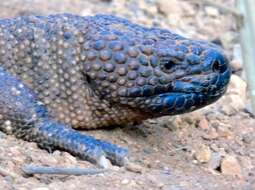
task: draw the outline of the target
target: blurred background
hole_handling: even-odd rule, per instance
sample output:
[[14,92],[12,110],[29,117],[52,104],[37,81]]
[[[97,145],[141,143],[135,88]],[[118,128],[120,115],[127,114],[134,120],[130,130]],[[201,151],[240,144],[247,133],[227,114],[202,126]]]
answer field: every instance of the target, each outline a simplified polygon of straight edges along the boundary
[[202,0],[142,0],[137,1],[135,0],[52,0],[9,0],[7,1],[0,1],[0,17],[7,18],[24,15],[43,15],[61,13],[65,12],[77,14],[84,16],[88,15],[103,14],[111,14],[127,18],[134,22],[148,26],[154,26],[168,29],[187,37],[212,41],[222,46],[227,52],[231,60],[231,64],[234,68],[234,72],[238,72],[241,76],[242,62],[240,46],[240,32],[238,27],[239,21],[235,13],[237,13],[235,0],[218,0],[214,1]]

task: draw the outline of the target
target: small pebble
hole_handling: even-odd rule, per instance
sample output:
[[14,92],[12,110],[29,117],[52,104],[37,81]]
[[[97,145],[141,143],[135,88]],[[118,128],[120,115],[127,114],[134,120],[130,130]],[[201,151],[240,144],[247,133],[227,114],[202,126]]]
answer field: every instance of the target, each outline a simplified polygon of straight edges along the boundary
[[218,132],[219,136],[229,140],[234,138],[234,135],[232,131],[228,129],[227,125],[220,125],[217,129],[217,134]]
[[216,168],[217,170],[220,166],[222,157],[220,154],[216,153],[212,153],[211,159],[210,160],[208,164],[208,167],[215,170]]
[[174,15],[179,12],[180,12],[180,8],[179,4],[177,0],[170,0],[172,1],[166,0],[158,0],[156,1],[159,12],[165,15]]
[[238,71],[242,70],[242,64],[239,60],[235,59],[236,60],[232,60],[230,64],[233,68],[234,71]]
[[157,187],[161,189],[162,188],[164,187],[164,183],[160,182],[156,184]]
[[233,48],[233,58],[231,62],[230,63],[230,64],[233,68],[234,71],[239,71],[243,69],[243,65],[242,54],[241,45],[238,43],[234,45]]
[[126,185],[130,182],[129,181],[128,179],[123,179],[121,182],[121,184]]
[[219,135],[218,134],[214,128],[210,129],[207,133],[203,134],[203,136],[202,137],[207,140],[210,140],[217,139]]
[[242,175],[241,172],[241,167],[237,159],[233,156],[228,155],[222,160],[221,165],[221,171],[222,173],[227,175],[238,176],[240,177]]
[[247,100],[247,85],[246,81],[241,78],[240,76],[233,74],[232,74],[228,89],[228,93],[233,94],[241,96],[240,97],[243,101]]
[[136,173],[143,173],[143,169],[142,166],[139,165],[131,162],[128,162],[126,165],[126,169],[129,171]]
[[199,121],[198,127],[204,130],[205,130],[209,129],[209,125],[208,121],[204,118],[203,119]]
[[210,160],[212,156],[212,154],[210,148],[206,145],[203,145],[199,146],[195,152],[195,156],[197,160],[201,163],[205,163],[209,161],[210,161]]
[[218,17],[219,16],[219,12],[217,8],[216,10],[216,8],[207,6],[206,8],[205,6],[205,12],[206,12],[208,16],[214,17]]
[[243,135],[242,139],[244,143],[249,144],[251,144],[254,138],[255,137],[251,134],[247,133],[248,134]]

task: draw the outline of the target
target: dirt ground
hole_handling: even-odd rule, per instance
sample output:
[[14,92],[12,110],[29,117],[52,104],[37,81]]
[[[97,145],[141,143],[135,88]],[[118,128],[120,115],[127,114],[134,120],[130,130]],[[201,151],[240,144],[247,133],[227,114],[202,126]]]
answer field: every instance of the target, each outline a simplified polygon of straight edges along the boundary
[[[38,148],[36,144],[23,141],[7,135],[0,133],[0,190],[32,190],[84,189],[95,190],[99,189],[108,190],[122,189],[124,190],[139,189],[151,190],[155,189],[170,190],[250,190],[255,189],[255,138],[255,122],[254,117],[249,111],[249,98],[247,94],[247,85],[244,79],[240,49],[239,36],[234,15],[215,8],[182,0],[143,0],[139,1],[131,0],[36,0],[9,0],[0,2],[0,17],[7,18],[21,15],[36,14],[42,15],[56,13],[69,12],[84,15],[93,15],[99,13],[114,14],[130,19],[135,22],[149,26],[157,26],[170,29],[188,37],[209,40],[222,44],[230,58],[234,73],[227,94],[214,104],[195,112],[178,116],[166,117],[145,121],[142,125],[113,128],[109,130],[98,130],[86,132],[95,136],[129,148],[132,162],[142,166],[142,173],[135,173],[116,167],[111,171],[101,174],[89,176],[74,176],[42,175],[28,176],[23,173],[21,169],[25,164],[31,164],[44,166],[79,167],[94,167],[90,163],[80,160],[65,152],[57,151],[50,154],[44,150]],[[214,0],[229,8],[234,6],[233,0]]]

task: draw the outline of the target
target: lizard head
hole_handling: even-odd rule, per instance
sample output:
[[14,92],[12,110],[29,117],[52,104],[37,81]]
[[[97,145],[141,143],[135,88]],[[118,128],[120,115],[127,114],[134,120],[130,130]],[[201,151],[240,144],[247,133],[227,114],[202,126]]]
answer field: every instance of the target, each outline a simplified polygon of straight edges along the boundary
[[228,60],[220,47],[214,44],[208,42],[188,39],[166,30],[151,28],[147,28],[132,24],[125,20],[117,20],[113,18],[107,23],[109,18],[102,22],[103,30],[94,31],[93,40],[87,44],[88,49],[86,62],[84,70],[89,80],[91,87],[101,99],[106,99],[112,105],[125,106],[142,112],[151,116],[173,115],[192,111],[207,105],[215,101],[225,93],[231,75]]

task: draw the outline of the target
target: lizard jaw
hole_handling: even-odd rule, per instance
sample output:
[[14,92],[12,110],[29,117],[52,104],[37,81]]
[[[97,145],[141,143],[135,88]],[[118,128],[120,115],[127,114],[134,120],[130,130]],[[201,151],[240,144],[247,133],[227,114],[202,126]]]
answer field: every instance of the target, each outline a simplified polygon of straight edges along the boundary
[[171,115],[180,114],[193,111],[200,108],[212,103],[219,99],[227,90],[227,85],[230,79],[231,71],[229,67],[225,72],[208,77],[211,79],[206,83],[197,81],[205,81],[204,79],[200,80],[196,80],[188,82],[182,81],[181,79],[171,83],[166,87],[165,86],[165,91],[154,92],[154,94],[148,94],[146,97],[146,94],[139,94],[137,97],[137,91],[129,91],[135,93],[129,93],[130,96],[124,96],[125,103],[130,102],[134,102],[134,106],[130,104],[131,107],[135,106],[136,108],[138,107],[145,112],[150,114],[156,117],[166,115]]
[[[211,79],[211,82],[215,81],[214,83],[210,83],[206,88],[200,85],[196,85],[178,81],[180,82],[174,84],[172,91],[152,96],[146,99],[145,102],[146,108],[151,112],[155,113],[159,116],[168,115],[172,115],[184,113],[193,111],[200,108],[212,103],[219,99],[227,90],[227,85],[230,79],[231,71],[229,68],[225,72],[218,75]],[[214,79],[217,78],[217,80]]]

